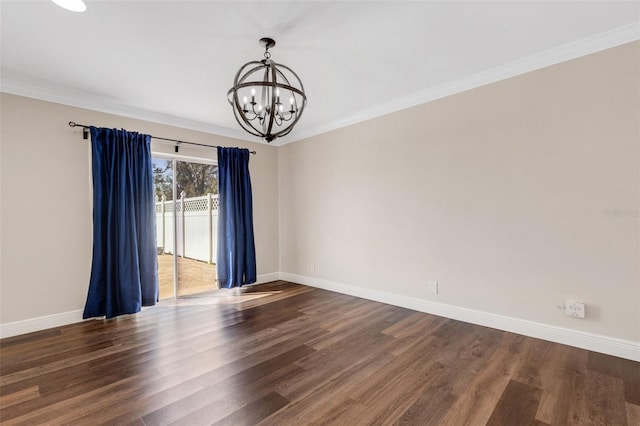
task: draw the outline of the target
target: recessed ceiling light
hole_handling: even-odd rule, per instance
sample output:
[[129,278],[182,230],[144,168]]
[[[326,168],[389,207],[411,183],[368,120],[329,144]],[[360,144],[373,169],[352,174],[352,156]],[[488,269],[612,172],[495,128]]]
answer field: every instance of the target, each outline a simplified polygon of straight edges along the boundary
[[52,0],[54,3],[63,8],[75,12],[83,12],[87,9],[85,3],[81,0]]

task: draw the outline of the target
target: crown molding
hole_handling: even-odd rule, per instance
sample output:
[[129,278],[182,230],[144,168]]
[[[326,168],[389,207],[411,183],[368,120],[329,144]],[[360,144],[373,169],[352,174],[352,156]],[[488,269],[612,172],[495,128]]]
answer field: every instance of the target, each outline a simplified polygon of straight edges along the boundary
[[305,129],[297,131],[294,138],[278,141],[277,146],[284,145],[351,125],[456,94],[557,64],[621,45],[635,41],[640,40],[640,23],[635,23],[583,39],[485,71],[432,88],[414,93],[361,111],[343,119],[309,129]]
[[256,143],[266,143],[254,137],[239,129],[234,129],[174,116],[126,106],[107,101],[103,97],[69,88],[52,87],[33,82],[22,81],[3,76],[0,82],[0,91],[6,93],[65,105],[105,113],[166,125],[198,131],[210,134]]
[[[583,39],[482,72],[429,89],[417,92],[361,111],[348,117],[308,129],[299,129],[292,135],[277,139],[268,145],[280,146],[295,142],[405,109],[523,74],[634,41],[640,40],[640,23],[634,23]],[[0,83],[0,91],[7,93],[136,119],[183,128],[260,144],[267,144],[263,140],[253,137],[239,129],[234,129],[140,109],[133,108],[107,101],[98,95],[82,92],[68,88],[54,88],[39,84],[3,77]]]

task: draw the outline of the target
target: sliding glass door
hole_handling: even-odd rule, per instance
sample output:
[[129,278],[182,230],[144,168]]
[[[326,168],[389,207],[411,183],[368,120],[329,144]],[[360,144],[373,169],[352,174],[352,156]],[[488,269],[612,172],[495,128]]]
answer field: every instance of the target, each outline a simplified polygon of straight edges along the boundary
[[218,202],[217,188],[218,170],[215,164],[179,160],[174,158],[156,156],[153,161],[156,196],[156,231],[158,250],[158,261],[161,299],[172,298],[200,293],[217,289],[215,262],[216,257]]

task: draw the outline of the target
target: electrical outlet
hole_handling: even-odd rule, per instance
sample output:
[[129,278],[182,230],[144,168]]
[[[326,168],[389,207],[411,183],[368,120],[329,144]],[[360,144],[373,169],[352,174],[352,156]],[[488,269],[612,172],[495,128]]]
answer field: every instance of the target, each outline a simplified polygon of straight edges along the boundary
[[315,270],[316,268],[314,263],[313,262],[310,266],[310,272],[315,272]]
[[585,304],[581,302],[571,301],[567,301],[565,305],[565,311],[567,315],[572,317],[579,318],[585,318]]
[[438,294],[438,282],[434,281],[431,281],[428,283],[429,287],[429,293],[434,294]]

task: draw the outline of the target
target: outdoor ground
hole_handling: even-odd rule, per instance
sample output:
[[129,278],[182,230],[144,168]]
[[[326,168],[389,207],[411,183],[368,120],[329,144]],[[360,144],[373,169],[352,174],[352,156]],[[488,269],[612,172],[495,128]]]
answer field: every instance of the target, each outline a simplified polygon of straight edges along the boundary
[[[216,266],[208,263],[186,258],[178,257],[178,296],[184,296],[217,289],[216,276]],[[173,297],[173,255],[169,254],[160,254],[158,257],[158,262],[160,289],[160,299],[164,299]]]

